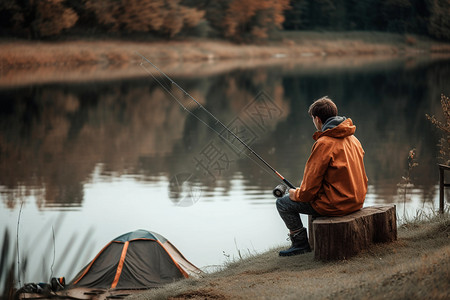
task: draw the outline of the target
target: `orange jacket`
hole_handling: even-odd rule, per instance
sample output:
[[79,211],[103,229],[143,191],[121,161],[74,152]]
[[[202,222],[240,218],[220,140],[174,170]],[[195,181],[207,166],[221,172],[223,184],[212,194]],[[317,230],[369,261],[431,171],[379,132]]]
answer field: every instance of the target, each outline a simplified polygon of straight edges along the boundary
[[323,215],[336,216],[345,215],[360,209],[363,205],[366,196],[368,179],[366,175],[363,161],[364,151],[359,141],[354,135],[356,128],[353,124],[351,119],[346,119],[334,128],[316,132],[313,137],[316,141],[312,148],[311,154],[306,164],[301,185],[295,192],[295,201],[310,202],[314,209],[319,213]]

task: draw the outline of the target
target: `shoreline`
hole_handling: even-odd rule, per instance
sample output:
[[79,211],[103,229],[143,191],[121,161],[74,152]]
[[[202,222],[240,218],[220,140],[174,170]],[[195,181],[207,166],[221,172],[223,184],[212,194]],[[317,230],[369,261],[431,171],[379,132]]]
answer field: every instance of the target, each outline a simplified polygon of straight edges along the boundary
[[278,41],[272,41],[263,45],[238,45],[223,40],[201,39],[190,39],[182,41],[151,42],[116,40],[81,40],[50,42],[15,41],[7,40],[0,41],[0,87],[5,87],[66,81],[111,80],[144,76],[145,72],[139,67],[141,60],[137,53],[142,54],[173,74],[181,76],[196,74],[212,74],[235,68],[246,68],[285,64],[296,64],[315,67],[319,64],[332,67],[347,64],[359,66],[366,64],[383,62],[408,58],[429,59],[443,57],[450,58],[450,44],[430,40],[424,37],[384,34],[369,35],[342,33],[299,33],[295,35],[287,35]]

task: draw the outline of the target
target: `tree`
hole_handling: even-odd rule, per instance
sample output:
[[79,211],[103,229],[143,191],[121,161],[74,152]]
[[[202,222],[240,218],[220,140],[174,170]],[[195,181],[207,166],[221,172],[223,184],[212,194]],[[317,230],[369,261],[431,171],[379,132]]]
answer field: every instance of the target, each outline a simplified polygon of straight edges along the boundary
[[223,25],[224,29],[224,35],[227,37],[237,41],[242,41],[249,37],[250,39],[258,38],[256,39],[267,38],[269,29],[276,28],[280,28],[284,20],[284,11],[290,8],[288,0],[270,1],[272,0],[233,0],[230,4],[226,12]]
[[332,16],[336,9],[335,3],[331,0],[317,0],[310,2],[310,10],[309,15],[310,13],[311,24],[316,28],[329,28],[332,24],[331,22]]
[[206,2],[199,0],[195,1],[191,0],[195,2],[196,7],[203,7],[205,11],[205,17],[208,24],[211,30],[210,34],[214,37],[224,37],[223,26],[224,28],[224,20],[229,4],[232,0],[222,0],[206,1]]
[[90,0],[84,0],[85,4],[85,7],[88,12],[93,12],[98,21],[99,24],[104,26],[114,31],[118,31],[119,25],[117,21],[117,17],[120,13],[120,8],[121,3],[117,1],[105,0],[106,1]]
[[203,18],[205,12],[196,9],[181,5],[179,0],[104,0],[86,0],[86,9],[93,11],[99,22],[111,31],[142,32],[151,32],[172,37],[179,33],[182,29],[186,28],[195,27]]
[[352,0],[347,2],[347,7],[350,26],[349,29],[368,30],[378,30],[384,25],[384,21],[381,16],[380,7],[382,5],[380,1],[374,0]]
[[441,103],[442,109],[444,116],[444,122],[439,122],[434,115],[430,116],[431,115],[426,114],[427,119],[439,129],[441,130],[442,136],[438,144],[440,147],[439,152],[440,154],[438,158],[446,165],[450,165],[450,98],[442,94],[441,97]]
[[23,1],[3,0],[0,4],[0,13],[2,26],[3,30],[8,29],[10,34],[38,37],[44,37],[57,35],[64,30],[73,27],[79,18],[77,14],[72,8],[66,7],[63,0],[35,0]]
[[14,31],[18,31],[21,27],[22,22],[23,24],[24,18],[23,14],[21,8],[16,2],[15,0],[4,0],[0,2],[0,31],[6,32],[9,30]]
[[430,9],[430,14],[431,14],[428,25],[428,30],[431,35],[437,38],[450,40],[450,0],[431,0]]
[[71,28],[78,20],[78,16],[73,9],[65,7],[63,4],[63,0],[41,0],[36,2],[36,18],[33,22],[34,27],[39,36],[43,37],[56,35],[65,29]]
[[412,5],[410,0],[383,0],[381,8],[381,12],[386,25],[386,29],[389,31],[400,32],[402,33],[407,31],[408,27],[407,21],[411,18],[412,9]]
[[286,19],[283,25],[284,29],[291,30],[297,30],[304,29],[308,22],[308,8],[309,4],[308,0],[291,0],[290,5],[291,9],[285,12],[285,17]]

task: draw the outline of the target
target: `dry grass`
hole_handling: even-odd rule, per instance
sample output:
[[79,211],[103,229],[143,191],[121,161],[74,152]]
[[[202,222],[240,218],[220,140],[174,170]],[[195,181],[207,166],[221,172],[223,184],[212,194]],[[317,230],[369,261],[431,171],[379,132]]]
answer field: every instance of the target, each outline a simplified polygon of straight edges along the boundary
[[312,253],[299,256],[283,258],[278,257],[276,249],[231,264],[222,271],[208,275],[201,279],[191,279],[178,282],[157,290],[151,290],[132,297],[132,299],[326,299],[330,298],[335,299],[448,299],[450,288],[450,220],[447,213],[444,217],[435,217],[425,221],[414,220],[399,227],[399,240],[393,243],[375,245],[365,252],[349,260],[323,263],[314,260]]
[[387,56],[391,57],[422,54],[445,55],[450,54],[450,44],[433,41],[423,37],[409,36],[381,33],[359,32],[342,33],[286,32],[276,41],[272,41],[262,45],[239,45],[219,40],[195,39],[182,41],[148,42],[109,40],[95,40],[48,42],[0,41],[0,86],[36,83],[44,81],[106,79],[113,79],[121,77],[142,76],[142,70],[138,68],[139,58],[135,52],[139,52],[161,65],[172,64],[181,62],[207,66],[205,70],[221,61],[227,64],[238,60],[240,64],[263,64],[286,61],[290,63],[294,60],[306,62],[322,60],[326,57],[340,59],[345,56],[353,59],[357,56],[372,60]]

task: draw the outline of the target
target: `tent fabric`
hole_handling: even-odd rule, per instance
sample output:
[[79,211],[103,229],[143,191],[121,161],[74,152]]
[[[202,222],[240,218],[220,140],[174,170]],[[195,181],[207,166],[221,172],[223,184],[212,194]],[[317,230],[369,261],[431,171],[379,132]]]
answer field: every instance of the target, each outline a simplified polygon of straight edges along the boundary
[[123,289],[141,289],[157,287],[180,279],[187,278],[191,276],[198,277],[202,272],[192,264],[164,237],[156,233],[143,230],[126,233],[116,238],[106,245],[89,264],[78,273],[69,285],[71,288],[80,287],[110,289],[110,288]]
[[140,229],[135,231],[124,234],[114,239],[113,241],[120,242],[124,242],[139,239],[147,239],[160,240],[158,241],[163,242],[167,241],[167,239],[160,235],[154,232],[152,232]]

